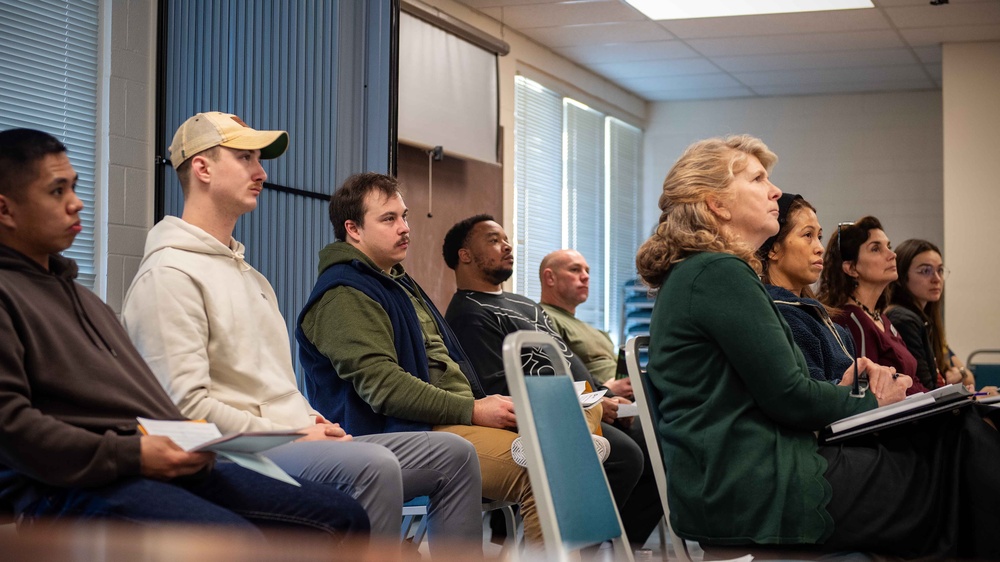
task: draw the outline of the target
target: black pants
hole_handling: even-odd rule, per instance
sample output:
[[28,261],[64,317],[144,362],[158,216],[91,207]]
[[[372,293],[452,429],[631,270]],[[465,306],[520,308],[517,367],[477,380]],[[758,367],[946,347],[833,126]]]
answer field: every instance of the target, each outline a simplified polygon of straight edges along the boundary
[[637,419],[627,431],[602,422],[602,432],[611,444],[611,452],[604,464],[606,474],[627,535],[633,546],[637,548],[644,544],[662,517],[662,509],[641,427]]
[[835,521],[834,532],[823,545],[824,549],[866,551],[890,556],[913,557],[1000,559],[1000,489],[1000,433],[986,424],[974,406],[926,419],[874,435],[861,437],[836,446],[821,446],[818,452],[829,461],[825,477],[834,491],[827,510]]

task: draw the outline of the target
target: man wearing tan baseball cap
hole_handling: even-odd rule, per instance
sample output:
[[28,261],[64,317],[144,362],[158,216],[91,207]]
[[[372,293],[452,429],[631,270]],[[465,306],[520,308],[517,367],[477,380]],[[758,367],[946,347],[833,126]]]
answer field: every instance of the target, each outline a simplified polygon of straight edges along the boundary
[[368,511],[373,535],[398,539],[403,499],[429,495],[429,525],[432,550],[438,537],[481,542],[481,480],[478,458],[471,444],[456,435],[427,432],[388,433],[354,438],[314,410],[297,388],[286,326],[269,281],[244,260],[244,246],[231,236],[238,218],[256,208],[266,175],[260,160],[279,156],[288,148],[288,134],[283,131],[257,131],[232,114],[212,112],[195,114],[179,127],[169,148],[185,196],[182,217],[167,216],[149,232],[140,268],[124,300],[123,319],[128,333],[162,385],[186,417],[214,422],[223,433],[301,428],[303,439],[268,451],[266,455],[293,476],[333,485],[351,494]]
[[288,147],[288,134],[284,131],[259,131],[251,128],[236,115],[219,112],[207,112],[196,114],[184,122],[177,130],[169,148],[171,164],[177,170],[192,157],[203,151],[218,146],[234,149],[260,150],[259,159],[272,159],[282,155]]

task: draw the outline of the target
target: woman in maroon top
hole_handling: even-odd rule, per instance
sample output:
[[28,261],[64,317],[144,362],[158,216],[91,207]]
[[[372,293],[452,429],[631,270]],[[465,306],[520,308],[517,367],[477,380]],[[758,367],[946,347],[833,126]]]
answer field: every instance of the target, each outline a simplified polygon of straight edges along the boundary
[[867,215],[854,223],[840,225],[831,238],[825,255],[819,298],[824,304],[843,311],[833,319],[851,332],[858,353],[881,365],[893,367],[898,372],[910,376],[914,383],[906,393],[911,394],[928,390],[916,379],[917,361],[887,317],[883,313],[886,306],[886,288],[898,277],[895,254],[879,220]]

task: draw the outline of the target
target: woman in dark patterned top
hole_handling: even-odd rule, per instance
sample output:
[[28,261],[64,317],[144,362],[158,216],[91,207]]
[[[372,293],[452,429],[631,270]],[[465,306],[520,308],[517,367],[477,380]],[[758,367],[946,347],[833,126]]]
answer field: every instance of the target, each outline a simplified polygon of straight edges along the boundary
[[833,320],[850,331],[859,354],[881,365],[892,366],[897,372],[913,377],[913,385],[907,390],[908,394],[927,391],[926,387],[916,378],[917,362],[890,321],[883,313],[886,306],[886,287],[898,278],[896,256],[879,220],[871,216],[866,216],[853,223],[840,225],[831,238],[826,251],[820,289],[819,300],[829,307],[841,309]]

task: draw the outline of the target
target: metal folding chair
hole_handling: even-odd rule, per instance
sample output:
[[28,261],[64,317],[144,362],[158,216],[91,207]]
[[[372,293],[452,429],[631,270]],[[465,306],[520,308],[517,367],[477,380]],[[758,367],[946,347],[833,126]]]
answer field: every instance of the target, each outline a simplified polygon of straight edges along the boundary
[[[633,560],[632,553],[600,461],[595,450],[577,394],[574,389],[567,364],[554,339],[547,334],[533,331],[518,331],[507,336],[502,347],[506,377],[516,411],[519,431],[526,455],[529,475],[545,542],[546,560],[569,560],[569,552],[607,541],[612,541],[616,560]],[[561,364],[553,365],[558,374],[551,376],[524,376],[520,350],[525,346],[549,348],[550,356]]]
[[640,364],[640,354],[643,349],[648,349],[649,336],[636,336],[626,341],[625,352],[626,366],[634,394],[634,399],[638,406],[638,415],[643,431],[655,480],[659,494],[667,530],[677,558],[683,562],[692,562],[685,540],[676,535],[670,523],[670,514],[667,497],[666,472],[663,462],[663,456],[656,427],[659,416],[656,406],[650,399],[650,385],[647,374]]

